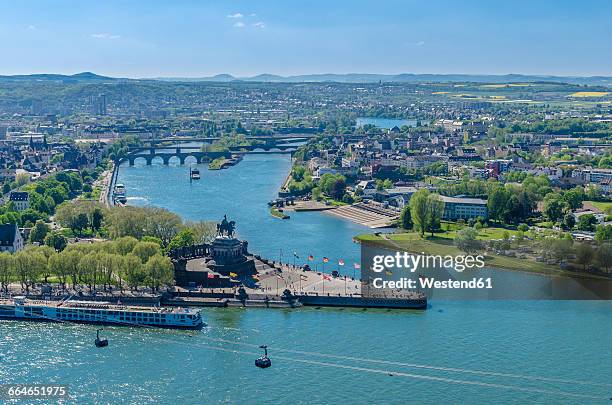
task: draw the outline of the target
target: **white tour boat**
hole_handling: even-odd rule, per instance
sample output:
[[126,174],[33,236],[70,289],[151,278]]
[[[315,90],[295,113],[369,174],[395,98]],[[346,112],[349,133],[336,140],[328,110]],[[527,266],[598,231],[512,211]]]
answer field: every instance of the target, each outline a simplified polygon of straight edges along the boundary
[[187,308],[164,308],[129,306],[105,302],[87,301],[52,301],[30,300],[20,296],[9,299],[0,299],[0,319],[29,320],[86,323],[131,326],[149,326],[166,328],[189,329],[201,329],[204,325],[200,312]]

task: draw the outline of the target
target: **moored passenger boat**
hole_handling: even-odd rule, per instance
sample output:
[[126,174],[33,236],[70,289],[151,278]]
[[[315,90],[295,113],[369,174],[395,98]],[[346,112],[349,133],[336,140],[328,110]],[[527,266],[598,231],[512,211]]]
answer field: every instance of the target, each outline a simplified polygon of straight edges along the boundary
[[195,168],[190,168],[190,178],[193,180],[199,180],[201,177],[199,169]]
[[187,308],[164,308],[127,306],[119,304],[111,304],[107,302],[81,301],[52,301],[30,300],[23,297],[12,297],[14,298],[0,300],[0,319],[26,320],[85,323],[130,326],[146,326],[182,329],[201,329],[204,325],[200,312]]

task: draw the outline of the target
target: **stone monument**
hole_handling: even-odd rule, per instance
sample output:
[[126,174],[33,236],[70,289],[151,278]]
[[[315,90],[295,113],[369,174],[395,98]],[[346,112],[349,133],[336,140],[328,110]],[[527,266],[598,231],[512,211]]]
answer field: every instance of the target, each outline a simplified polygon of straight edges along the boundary
[[217,226],[217,234],[210,246],[210,255],[212,260],[208,263],[208,267],[219,274],[228,275],[231,273],[237,274],[239,278],[244,279],[256,273],[253,259],[248,257],[248,242],[239,240],[235,236],[235,221],[228,221],[225,214],[223,220]]

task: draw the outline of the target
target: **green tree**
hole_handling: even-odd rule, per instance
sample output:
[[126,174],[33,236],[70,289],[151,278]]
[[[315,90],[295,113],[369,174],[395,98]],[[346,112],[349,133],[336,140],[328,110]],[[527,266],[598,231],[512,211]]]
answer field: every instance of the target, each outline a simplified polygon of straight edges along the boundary
[[458,230],[455,239],[455,244],[458,248],[467,253],[470,254],[476,253],[482,249],[482,243],[477,239],[478,235],[478,231],[471,227],[468,227]]
[[569,212],[565,214],[561,223],[561,228],[566,231],[572,230],[574,227],[576,223],[575,218],[573,214]]
[[612,225],[599,225],[596,227],[595,240],[599,242],[603,242],[612,240]]
[[578,221],[577,228],[582,231],[593,231],[595,228],[595,224],[597,224],[597,220],[595,216],[592,214],[585,214],[580,216]]
[[582,203],[585,197],[584,190],[580,187],[576,187],[568,191],[563,194],[562,199],[569,205],[570,209],[574,210],[578,209],[582,207]]
[[57,231],[52,232],[47,234],[44,239],[44,244],[55,249],[58,253],[64,250],[68,244],[68,241],[66,237]]
[[99,267],[96,253],[92,252],[83,256],[79,258],[79,277],[82,282],[86,283],[91,292],[96,287],[98,279],[98,267]]
[[399,226],[404,229],[407,230],[411,230],[413,226],[411,215],[410,207],[409,205],[405,205],[402,210],[399,219]]
[[597,249],[595,256],[598,264],[601,269],[605,269],[606,272],[610,272],[612,265],[612,243],[607,242],[600,245]]
[[422,237],[423,237],[428,228],[428,198],[430,194],[427,189],[420,189],[412,195],[409,202],[411,217],[412,221],[414,225],[414,229],[418,231]]
[[433,238],[434,232],[440,229],[441,220],[443,216],[444,210],[444,203],[438,194],[430,194],[427,198],[427,228]]
[[93,231],[97,231],[101,228],[103,220],[103,213],[101,209],[96,207],[97,208],[94,208],[91,214],[91,222],[90,226]]
[[35,283],[39,276],[43,274],[44,270],[46,269],[47,261],[45,257],[42,253],[35,251],[23,250],[15,254],[14,261],[14,269],[20,281],[22,288],[29,292],[29,288]]
[[202,244],[209,243],[213,241],[216,234],[216,224],[211,221],[198,221],[194,222],[187,222],[186,225],[193,233],[194,241],[195,244]]
[[48,265],[49,269],[52,274],[57,276],[61,286],[65,289],[68,277],[70,275],[70,271],[69,252],[61,252],[61,253],[54,255],[49,258]]
[[583,266],[583,271],[586,271],[587,266],[591,264],[595,256],[594,251],[590,245],[583,243],[576,245],[575,251],[576,259],[576,263],[577,263]]
[[506,217],[506,204],[509,197],[509,193],[502,187],[497,186],[489,195],[487,202],[487,206],[490,218],[499,222],[503,222]]
[[563,200],[559,194],[555,193],[548,193],[544,199],[543,212],[548,219],[554,223],[560,220],[563,216],[564,211],[567,207],[567,203]]
[[145,265],[147,280],[153,291],[157,291],[163,285],[170,285],[173,283],[174,269],[170,258],[157,254],[150,257],[147,261]]
[[528,225],[523,223],[524,224],[520,224],[517,228],[520,232],[527,232],[529,230],[529,226]]
[[542,246],[542,256],[559,262],[566,260],[571,254],[573,249],[573,242],[570,235],[570,239],[559,239],[549,238],[544,240]]
[[113,280],[114,276],[118,278],[123,265],[123,260],[122,256],[116,254],[108,253],[101,253],[98,259],[99,261],[99,266],[101,273],[103,281],[103,286],[104,290],[105,290],[112,285]]
[[167,247],[167,250],[170,251],[170,250],[182,247],[191,246],[195,244],[195,236],[193,230],[189,228],[185,228],[180,231],[170,242]]
[[146,273],[144,267],[140,258],[132,254],[129,254],[124,257],[123,273],[123,277],[131,290],[137,291],[138,286],[144,285],[146,278]]
[[143,242],[141,241],[136,244],[133,249],[131,253],[140,259],[143,264],[147,263],[148,260],[153,256],[161,254],[161,250],[159,245],[153,242]]
[[0,252],[0,285],[3,290],[8,294],[8,287],[14,276],[14,257],[11,253],[7,252]]
[[35,225],[30,232],[30,243],[36,243],[43,244],[45,238],[50,231],[50,227],[42,220],[38,220]]
[[115,244],[116,250],[119,254],[124,256],[130,253],[138,242],[136,238],[130,236],[126,236],[115,240]]

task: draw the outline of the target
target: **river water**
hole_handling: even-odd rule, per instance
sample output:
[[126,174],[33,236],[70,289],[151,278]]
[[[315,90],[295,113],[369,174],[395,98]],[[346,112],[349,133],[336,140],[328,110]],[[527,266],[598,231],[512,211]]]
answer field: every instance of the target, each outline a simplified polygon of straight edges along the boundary
[[[176,403],[193,404],[216,403],[279,404],[374,403],[471,404],[494,403],[607,403],[612,394],[612,350],[612,303],[604,301],[433,301],[428,311],[404,311],[302,308],[294,310],[274,309],[203,309],[202,314],[209,326],[200,332],[192,332],[111,327],[102,332],[110,341],[109,348],[94,348],[95,326],[0,321],[0,383],[68,384],[71,403]],[[131,204],[157,204],[190,219],[218,219],[224,214],[237,221],[239,235],[249,240],[252,250],[273,257],[282,248],[286,256],[295,249],[301,257],[307,253],[357,260],[359,250],[350,238],[366,229],[321,213],[293,214],[289,221],[270,217],[265,202],[274,196],[290,166],[287,155],[253,155],[229,170],[210,172],[202,167],[202,181],[189,184],[187,166],[121,167],[119,180],[126,185]],[[269,344],[273,366],[265,371],[254,367],[260,344]]]
[[308,255],[313,255],[316,259],[310,264],[322,269],[324,256],[330,259],[325,270],[336,269],[339,258],[346,262],[346,271],[352,273],[353,263],[360,263],[359,245],[353,242],[353,237],[361,233],[370,232],[369,228],[320,212],[288,212],[291,218],[285,221],[270,215],[267,202],[277,197],[277,193],[291,167],[290,154],[255,154],[247,156],[237,165],[224,170],[210,171],[206,165],[200,165],[201,180],[189,182],[189,165],[180,166],[174,158],[169,166],[163,166],[160,159],[155,160],[151,166],[145,166],[142,160],[137,160],[135,166],[120,166],[118,181],[126,185],[129,205],[154,205],[166,208],[189,220],[208,220],[220,222],[224,215],[235,221],[238,237],[248,241],[250,251],[274,260],[292,263],[297,252],[296,264],[306,263]]
[[373,125],[380,128],[386,129],[390,129],[396,126],[400,128],[403,126],[409,126],[413,127],[417,125],[417,120],[411,119],[394,119],[374,117],[360,117],[356,119],[356,126],[361,127],[365,125]]

